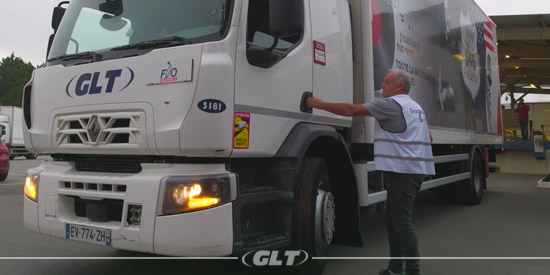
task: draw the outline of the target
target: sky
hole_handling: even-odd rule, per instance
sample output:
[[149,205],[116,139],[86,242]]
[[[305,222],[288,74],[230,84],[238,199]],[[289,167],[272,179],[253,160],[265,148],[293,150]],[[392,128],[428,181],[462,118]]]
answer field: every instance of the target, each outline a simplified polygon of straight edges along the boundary
[[[0,18],[0,58],[7,57],[13,52],[25,61],[29,61],[35,66],[41,64],[45,61],[48,38],[53,31],[51,28],[51,17],[52,9],[61,1],[57,0],[0,0],[0,11],[2,11]],[[550,13],[550,0],[475,0],[484,11],[490,15],[531,14]],[[464,1],[462,0],[448,0],[451,1]]]

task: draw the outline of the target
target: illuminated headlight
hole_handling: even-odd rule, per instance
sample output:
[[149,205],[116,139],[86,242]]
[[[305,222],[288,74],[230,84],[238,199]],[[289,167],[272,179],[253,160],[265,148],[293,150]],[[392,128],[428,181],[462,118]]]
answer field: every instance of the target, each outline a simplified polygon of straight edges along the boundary
[[232,179],[236,176],[229,174],[217,175],[201,177],[171,176],[167,178],[164,184],[161,213],[163,215],[180,213],[218,206],[232,201],[232,195],[236,190],[232,192]]
[[27,176],[25,180],[24,191],[25,196],[33,201],[37,202],[38,185],[39,181],[39,177],[40,171],[39,171],[31,169],[27,171]]

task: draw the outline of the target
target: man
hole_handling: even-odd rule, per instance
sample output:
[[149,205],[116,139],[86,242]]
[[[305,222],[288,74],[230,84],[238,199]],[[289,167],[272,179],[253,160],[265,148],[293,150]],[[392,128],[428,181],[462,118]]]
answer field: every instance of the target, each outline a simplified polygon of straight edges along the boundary
[[518,114],[518,118],[520,126],[523,141],[524,140],[528,140],[529,136],[528,129],[529,112],[530,108],[529,105],[524,104],[524,100],[519,98],[517,106],[514,111]]
[[[378,273],[383,275],[400,274],[420,274],[418,243],[416,235],[412,226],[412,212],[415,198],[426,175],[431,175],[435,174],[433,158],[431,147],[431,137],[425,115],[421,107],[409,97],[408,93],[411,85],[409,74],[395,71],[387,74],[381,86],[383,90],[383,97],[366,104],[330,103],[317,98],[310,98],[307,102],[307,106],[328,111],[343,116],[372,116],[379,122],[375,124],[374,137],[374,158],[376,169],[383,172],[384,185],[387,192],[385,218],[389,241],[391,259],[388,267]],[[402,260],[395,257],[406,257],[412,259]]]

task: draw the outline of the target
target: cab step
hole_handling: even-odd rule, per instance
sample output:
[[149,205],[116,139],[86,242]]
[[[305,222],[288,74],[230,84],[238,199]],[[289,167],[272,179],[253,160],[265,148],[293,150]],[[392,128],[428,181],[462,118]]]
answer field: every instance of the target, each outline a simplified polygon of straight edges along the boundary
[[248,236],[243,238],[243,247],[246,249],[260,249],[263,247],[269,247],[271,250],[274,247],[279,247],[278,243],[282,247],[288,246],[290,242],[290,236],[286,236],[278,233],[272,233],[265,232],[261,233]]

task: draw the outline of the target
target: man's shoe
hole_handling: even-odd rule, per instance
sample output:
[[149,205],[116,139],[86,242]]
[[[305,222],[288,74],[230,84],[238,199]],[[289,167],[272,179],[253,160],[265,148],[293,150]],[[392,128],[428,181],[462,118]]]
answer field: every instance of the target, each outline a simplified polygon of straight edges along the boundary
[[396,273],[392,272],[389,268],[387,268],[378,272],[379,275],[405,275],[405,272],[404,271],[400,273]]

